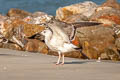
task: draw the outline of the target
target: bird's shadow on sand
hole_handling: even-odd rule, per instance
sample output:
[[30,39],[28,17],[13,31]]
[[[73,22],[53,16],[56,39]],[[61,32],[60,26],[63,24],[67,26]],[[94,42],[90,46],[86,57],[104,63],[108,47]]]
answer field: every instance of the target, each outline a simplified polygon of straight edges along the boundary
[[0,58],[1,56],[4,57],[22,57],[20,55],[8,54],[0,54]]
[[[73,61],[69,62],[65,62],[64,64],[82,64],[90,62],[91,61]],[[54,63],[56,63],[55,61]]]
[[74,62],[66,62],[63,64],[82,64],[87,63],[82,61],[83,62],[78,61],[80,62],[76,61]]
[[12,56],[14,55],[8,54],[0,54],[0,56]]

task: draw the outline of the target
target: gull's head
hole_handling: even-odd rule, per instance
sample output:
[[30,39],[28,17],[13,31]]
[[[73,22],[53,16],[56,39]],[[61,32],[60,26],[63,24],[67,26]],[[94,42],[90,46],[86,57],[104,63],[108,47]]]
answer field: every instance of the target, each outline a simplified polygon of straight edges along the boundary
[[52,35],[52,31],[48,28],[47,28],[40,33],[44,36],[48,36]]

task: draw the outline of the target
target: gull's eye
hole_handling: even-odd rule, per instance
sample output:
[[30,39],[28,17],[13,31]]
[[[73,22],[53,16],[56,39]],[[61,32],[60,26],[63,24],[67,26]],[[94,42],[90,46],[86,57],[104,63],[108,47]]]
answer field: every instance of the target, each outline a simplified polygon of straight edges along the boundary
[[46,33],[46,31],[43,32]]

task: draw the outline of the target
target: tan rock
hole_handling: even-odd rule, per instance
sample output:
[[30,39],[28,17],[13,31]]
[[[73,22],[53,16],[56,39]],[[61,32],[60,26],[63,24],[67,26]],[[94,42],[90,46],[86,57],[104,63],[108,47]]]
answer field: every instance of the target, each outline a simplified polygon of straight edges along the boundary
[[47,14],[43,12],[36,12],[32,14],[32,16],[25,17],[24,20],[26,22],[30,24],[39,24],[49,22],[53,16]]
[[108,55],[105,53],[101,53],[100,58],[103,60],[109,60],[110,59]]
[[75,51],[66,53],[65,54],[66,57],[77,58],[84,58],[85,60],[85,57],[79,52],[81,51]]
[[109,7],[99,7],[95,10],[97,11],[91,16],[90,20],[93,21],[97,21],[103,23],[105,25],[111,25],[116,24],[120,24],[120,11],[116,9]]
[[14,8],[12,8],[8,11],[7,16],[10,17],[14,17],[23,19],[24,18],[28,16],[31,16],[32,14],[26,11]]
[[119,9],[120,11],[120,4],[116,1],[118,0],[106,0],[106,2],[105,2],[100,6],[104,7],[108,6],[106,7],[111,7],[117,9]]
[[96,12],[98,12],[102,10],[113,9],[112,7],[104,6],[100,6],[96,8],[95,11]]
[[3,47],[3,43],[0,42],[0,48],[2,48]]
[[7,17],[2,15],[1,13],[0,15],[0,22],[5,21],[3,20],[7,19]]
[[65,19],[61,21],[64,21],[62,22],[71,23],[83,21],[88,21],[89,20],[86,16],[79,14],[75,14],[73,15],[69,16]]
[[1,48],[11,49],[16,50],[22,50],[22,49],[19,45],[12,43],[2,43],[2,47]]
[[44,28],[45,27],[33,24],[28,24],[23,21],[19,19],[15,19],[10,22],[12,23],[9,23],[6,21],[3,27],[3,32],[4,36],[9,37],[6,35],[11,35],[7,33],[12,32],[9,30],[13,30],[11,29],[15,28],[23,26],[23,31],[25,35],[25,37],[30,37],[35,34],[42,31]]
[[62,7],[64,8],[59,8],[56,12],[56,18],[62,21],[63,20],[64,20],[68,17],[75,14],[79,14],[83,15],[87,17],[89,17],[94,13],[97,6],[96,4],[90,1],[86,1],[86,2],[75,4],[68,6]]
[[117,50],[117,48],[113,47],[115,48],[111,47],[107,47],[109,48],[105,49],[106,54],[108,55],[109,59],[115,61],[119,61],[120,59],[120,55]]
[[102,27],[102,25],[99,26],[92,27],[88,27],[80,28],[77,30],[77,35],[79,38],[80,44],[82,44],[83,52],[84,53],[91,59],[97,59],[102,53],[106,52],[105,49],[111,47],[111,49],[115,49],[116,48],[114,44],[115,39],[113,35],[114,35],[114,31],[110,28]]
[[[71,51],[73,52],[64,53],[65,55],[65,57],[78,58],[79,58],[82,59],[80,58],[85,59],[85,57],[79,52],[81,51]],[[48,55],[51,55],[58,56],[58,53],[50,50],[49,51]]]
[[118,50],[120,50],[120,38],[118,38],[115,40],[115,44]]
[[97,59],[99,57],[99,53],[96,49],[95,50],[93,46],[91,46],[89,42],[85,41],[83,47],[82,45],[83,49],[83,53],[84,53],[91,59]]
[[44,28],[45,27],[33,24],[29,24],[25,22],[21,19],[9,19],[3,22],[2,23],[1,32],[2,36],[11,41],[21,46],[22,47],[24,47],[24,45],[26,42],[25,43],[26,40],[24,39],[32,36],[42,31]]
[[48,53],[48,47],[45,45],[46,44],[38,40],[34,39],[28,39],[28,41],[26,45],[25,46],[25,50],[27,51],[34,52],[38,52],[46,54]]

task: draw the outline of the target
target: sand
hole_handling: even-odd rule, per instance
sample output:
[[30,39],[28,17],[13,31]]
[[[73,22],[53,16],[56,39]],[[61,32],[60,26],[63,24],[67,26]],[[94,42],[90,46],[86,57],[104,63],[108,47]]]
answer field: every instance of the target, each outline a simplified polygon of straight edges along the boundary
[[56,60],[57,62],[57,57],[55,56],[46,55],[38,53],[34,53],[19,51],[12,50],[6,49],[0,49],[0,80],[120,80],[120,62],[107,61],[97,62],[95,61],[97,60],[86,60],[70,58],[65,58],[65,64],[63,65],[55,65]]

